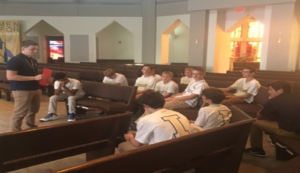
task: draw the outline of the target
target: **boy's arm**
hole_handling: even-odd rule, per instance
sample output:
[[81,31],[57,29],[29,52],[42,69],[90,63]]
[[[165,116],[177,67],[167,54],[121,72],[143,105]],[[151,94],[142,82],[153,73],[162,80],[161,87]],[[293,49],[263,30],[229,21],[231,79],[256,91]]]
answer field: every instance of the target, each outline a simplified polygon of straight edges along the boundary
[[251,96],[253,95],[249,93],[245,93],[247,94],[239,95],[234,95],[226,96],[226,98],[231,98],[235,97],[243,99],[246,99],[250,97]]
[[167,97],[168,101],[181,101],[190,100],[194,98],[200,96],[196,94],[191,93],[193,94],[191,94],[186,96],[178,97],[171,97],[169,100]]
[[173,94],[171,93],[167,93],[162,95],[164,96],[162,97],[166,98],[171,96]]
[[142,146],[143,144],[139,142],[134,138],[134,134],[130,133],[126,134],[124,134],[124,139],[125,137],[126,141],[130,142],[133,146],[138,147]]
[[222,91],[228,92],[229,91],[235,89],[233,88],[230,86],[231,87],[223,88],[217,88],[220,89]]

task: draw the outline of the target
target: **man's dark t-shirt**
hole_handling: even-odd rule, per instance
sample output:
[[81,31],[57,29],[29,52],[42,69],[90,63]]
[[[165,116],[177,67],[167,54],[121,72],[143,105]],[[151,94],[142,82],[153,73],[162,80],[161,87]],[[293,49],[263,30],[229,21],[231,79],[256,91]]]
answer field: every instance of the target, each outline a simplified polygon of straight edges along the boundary
[[296,94],[292,94],[284,93],[278,96],[267,101],[264,107],[260,112],[262,116],[266,117],[270,115],[275,115],[276,118],[278,123],[278,126],[282,129],[293,132],[300,132],[300,95]]
[[[37,65],[37,61],[35,59],[26,57],[24,54],[20,53],[20,54],[10,59],[7,63],[7,70],[16,71],[17,71],[17,75],[26,76],[36,76],[38,73]],[[13,91],[20,91],[35,90],[39,89],[39,82],[34,80],[30,81],[15,81],[11,80],[10,83],[10,89]]]

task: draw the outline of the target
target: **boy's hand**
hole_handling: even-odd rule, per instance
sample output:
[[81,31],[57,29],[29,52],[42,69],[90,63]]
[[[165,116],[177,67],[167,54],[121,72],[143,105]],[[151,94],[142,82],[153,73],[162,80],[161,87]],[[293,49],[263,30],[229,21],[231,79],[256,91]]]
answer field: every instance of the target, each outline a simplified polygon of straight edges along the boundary
[[134,138],[135,135],[131,134],[133,133],[126,133],[128,134],[124,134],[124,137],[126,141],[129,141]]

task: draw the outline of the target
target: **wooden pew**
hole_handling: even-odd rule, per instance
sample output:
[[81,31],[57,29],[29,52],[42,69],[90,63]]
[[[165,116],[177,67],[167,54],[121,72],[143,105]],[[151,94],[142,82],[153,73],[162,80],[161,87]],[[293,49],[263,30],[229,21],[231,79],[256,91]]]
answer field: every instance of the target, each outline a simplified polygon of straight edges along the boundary
[[288,160],[295,157],[300,156],[300,140],[283,137],[272,134],[270,134],[270,138],[275,142],[276,158],[278,160]]
[[0,134],[0,173],[11,171],[55,160],[79,154],[86,153],[86,159],[90,160],[113,154],[118,139],[125,133],[128,131],[132,113],[128,112],[119,115],[97,118],[50,126],[37,128],[23,131]]
[[139,148],[138,149],[102,158],[73,167],[57,171],[57,173],[95,173],[100,172],[119,173],[123,172],[126,173],[152,173],[156,171],[172,173],[180,173],[190,169],[195,168],[197,172],[222,173],[226,172],[230,173],[234,173],[238,172],[239,167],[243,153],[244,148],[253,120],[243,112],[235,107],[231,107],[233,114],[232,122],[228,125],[204,131],[174,139],[151,145]]
[[9,82],[6,77],[6,71],[2,70],[0,70],[0,98],[2,97],[1,90],[3,90],[6,96],[6,101],[11,101],[11,94],[10,87],[8,82]]
[[76,100],[76,102],[77,106],[90,107],[103,109],[106,115],[115,113],[119,113],[132,110],[134,105],[136,92],[137,92],[137,87],[129,86],[122,86],[106,84],[98,82],[94,82],[86,81],[82,83],[82,88],[86,95],[86,97],[81,99]]

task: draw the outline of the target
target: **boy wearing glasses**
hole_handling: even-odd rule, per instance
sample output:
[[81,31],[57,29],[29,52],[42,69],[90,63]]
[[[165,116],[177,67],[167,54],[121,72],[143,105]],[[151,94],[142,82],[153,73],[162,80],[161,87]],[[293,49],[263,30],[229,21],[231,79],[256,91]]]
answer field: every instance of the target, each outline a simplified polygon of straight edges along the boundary
[[[220,104],[229,105],[230,105],[238,103],[252,103],[254,99],[254,96],[257,95],[258,91],[261,86],[259,82],[255,79],[254,80],[255,68],[251,67],[246,67],[248,68],[244,68],[242,72],[243,78],[237,80],[234,84],[227,88],[218,88],[221,90],[225,92],[226,94],[226,99]],[[226,93],[234,89],[236,89],[236,91],[234,94]]]
[[181,108],[181,109],[188,108],[192,107],[192,108],[196,107],[197,104],[203,89],[210,88],[204,79],[205,70],[204,69],[199,67],[200,68],[194,68],[192,71],[193,81],[189,83],[189,84],[185,90],[185,91],[174,96],[166,98],[165,100],[166,102],[164,106],[164,108],[168,109]]

